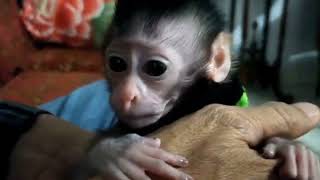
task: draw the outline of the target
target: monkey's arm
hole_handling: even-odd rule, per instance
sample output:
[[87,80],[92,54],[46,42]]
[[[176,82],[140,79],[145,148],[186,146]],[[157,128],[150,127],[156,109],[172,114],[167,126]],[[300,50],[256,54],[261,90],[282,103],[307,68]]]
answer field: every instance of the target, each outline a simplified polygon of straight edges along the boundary
[[180,167],[184,167],[188,165],[186,158],[165,151],[160,148],[161,140],[156,138],[143,137],[136,134],[131,134],[118,124],[113,128],[97,134],[90,144],[88,149],[85,151],[87,152],[79,162],[75,165],[70,174],[73,180],[84,180],[99,175],[106,179],[123,180],[121,179],[144,180],[149,180],[147,173],[148,172],[156,174],[163,178],[176,179],[192,179],[190,176],[175,168]]

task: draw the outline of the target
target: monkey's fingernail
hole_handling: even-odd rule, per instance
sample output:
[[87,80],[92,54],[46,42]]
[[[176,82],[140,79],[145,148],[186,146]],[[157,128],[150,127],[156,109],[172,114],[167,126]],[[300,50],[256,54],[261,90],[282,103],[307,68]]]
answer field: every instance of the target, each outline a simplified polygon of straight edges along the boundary
[[193,180],[193,178],[191,176],[187,175],[186,176],[184,179],[185,180]]
[[274,144],[268,144],[263,150],[263,157],[268,158],[274,158],[276,154],[276,145]]
[[184,167],[188,166],[189,165],[189,161],[185,158],[181,158],[179,161],[179,164]]
[[153,138],[153,141],[154,139],[157,143],[161,144],[161,139],[157,138]]
[[274,157],[273,153],[270,151],[264,151],[262,155],[264,155],[262,156],[266,158],[270,158]]

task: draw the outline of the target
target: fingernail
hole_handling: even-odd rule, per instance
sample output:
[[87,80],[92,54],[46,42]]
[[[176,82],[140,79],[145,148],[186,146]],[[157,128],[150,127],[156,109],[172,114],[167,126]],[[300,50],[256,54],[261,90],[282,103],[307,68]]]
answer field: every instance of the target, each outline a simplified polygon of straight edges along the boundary
[[160,146],[161,143],[161,139],[157,138],[153,138]]
[[263,157],[268,158],[273,158],[275,157],[275,153],[276,145],[274,144],[268,144],[263,150]]
[[274,157],[274,153],[270,151],[264,151],[262,155],[264,156],[262,157],[269,158],[273,158]]
[[184,167],[189,165],[189,161],[185,158],[182,158],[179,160],[179,164]]
[[191,176],[187,175],[186,176],[184,179],[185,180],[193,180],[193,178]]

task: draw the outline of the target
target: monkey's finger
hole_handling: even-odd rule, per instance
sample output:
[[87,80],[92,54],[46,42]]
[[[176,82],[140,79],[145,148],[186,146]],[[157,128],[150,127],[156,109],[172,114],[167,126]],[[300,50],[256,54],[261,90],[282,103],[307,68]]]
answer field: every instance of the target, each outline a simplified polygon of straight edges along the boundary
[[277,145],[273,143],[270,143],[266,145],[263,149],[263,155],[262,153],[263,157],[264,157],[268,159],[272,159],[275,158],[276,155]]
[[102,180],[111,180],[109,179],[116,180],[130,180],[119,168],[114,165],[110,165],[112,164],[108,165],[108,167],[106,167],[100,176],[104,179]]
[[298,179],[309,179],[309,175],[310,175],[309,171],[310,167],[309,163],[311,160],[309,155],[308,154],[309,151],[308,150],[305,146],[299,144],[295,146],[296,152],[297,172],[298,170]]
[[263,149],[263,156],[266,158],[273,159],[271,158],[276,158],[277,153],[279,153],[278,151],[285,146],[290,144],[292,142],[288,140],[283,138],[275,137],[270,139],[269,139],[266,144],[266,145]]
[[313,180],[319,179],[320,174],[319,173],[320,169],[319,171],[318,162],[316,161],[320,161],[318,159],[313,152],[309,150],[307,153],[307,154],[309,158],[308,164],[309,166],[309,175],[311,175],[307,178]]
[[123,159],[120,159],[118,165],[121,170],[132,180],[152,180],[146,175],[145,171],[131,162],[127,160]]
[[159,148],[161,144],[161,140],[158,138],[151,138],[145,137],[142,139],[142,143],[149,146]]
[[276,137],[274,137],[270,139],[266,142],[268,143],[272,143],[276,145],[283,145],[281,146],[288,144],[289,144],[293,141],[289,140],[288,140],[284,138]]
[[280,169],[280,175],[283,177],[287,177],[295,179],[296,178],[298,174],[297,169],[296,158],[294,146],[290,145],[289,146],[285,146],[279,150],[278,154],[279,156],[284,158],[283,160],[283,164]]
[[157,159],[141,154],[136,154],[137,158],[135,158],[134,162],[139,166],[146,170],[146,171],[155,175],[157,175],[163,178],[165,178],[177,180],[192,180],[193,178],[185,173],[171,166],[165,162],[161,160]]
[[317,155],[316,158],[316,174],[314,179],[320,179],[320,161]]
[[187,159],[184,157],[170,153],[159,148],[146,147],[142,149],[143,152],[148,155],[154,158],[162,160],[168,163],[173,166],[181,167],[185,167],[188,166],[189,163]]

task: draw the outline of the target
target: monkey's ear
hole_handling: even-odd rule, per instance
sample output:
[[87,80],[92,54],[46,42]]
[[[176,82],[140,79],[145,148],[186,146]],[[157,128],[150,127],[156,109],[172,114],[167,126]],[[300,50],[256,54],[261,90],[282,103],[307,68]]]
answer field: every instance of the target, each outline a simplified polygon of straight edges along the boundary
[[231,42],[231,35],[227,33],[223,32],[221,32],[214,41],[211,46],[211,51],[210,58],[207,65],[206,70],[206,76],[216,82],[221,82],[226,79],[230,71],[231,67],[231,54],[230,50]]

